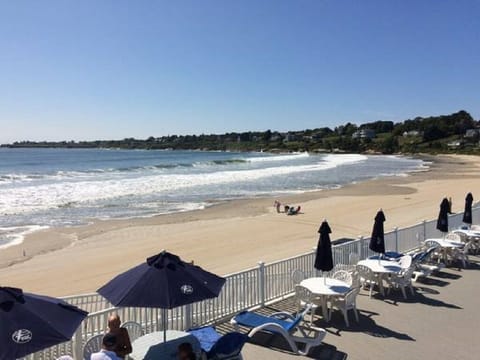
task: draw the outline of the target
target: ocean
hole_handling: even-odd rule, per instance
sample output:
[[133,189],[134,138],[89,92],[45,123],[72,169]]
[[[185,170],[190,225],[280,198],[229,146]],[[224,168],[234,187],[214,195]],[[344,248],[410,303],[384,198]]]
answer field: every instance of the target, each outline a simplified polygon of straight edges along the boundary
[[408,172],[417,171],[426,166],[421,160],[394,156],[371,156],[355,154],[283,154],[185,151],[82,149],[16,149],[0,148],[0,249],[21,242],[25,234],[43,228],[55,226],[71,226],[87,223],[93,219],[128,218],[200,209],[222,200],[264,196],[279,197],[283,195],[338,187],[350,183],[385,176],[405,176]]

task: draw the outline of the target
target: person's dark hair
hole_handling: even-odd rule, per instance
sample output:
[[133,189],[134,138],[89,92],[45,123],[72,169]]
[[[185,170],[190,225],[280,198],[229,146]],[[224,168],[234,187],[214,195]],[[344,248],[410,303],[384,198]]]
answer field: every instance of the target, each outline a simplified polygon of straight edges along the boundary
[[116,338],[115,334],[110,333],[106,333],[103,338],[102,341],[103,346],[107,349],[111,349],[114,348],[117,342],[117,338]]
[[193,348],[191,344],[186,342],[185,343],[181,343],[178,347],[178,352],[180,355],[182,360],[196,360],[196,356],[194,352],[193,353]]

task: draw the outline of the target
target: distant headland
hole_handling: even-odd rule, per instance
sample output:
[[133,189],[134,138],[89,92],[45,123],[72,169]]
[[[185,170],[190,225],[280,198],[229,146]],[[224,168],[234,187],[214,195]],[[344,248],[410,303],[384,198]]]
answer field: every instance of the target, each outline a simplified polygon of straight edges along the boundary
[[357,125],[349,122],[332,129],[328,127],[285,132],[271,131],[234,132],[222,134],[180,135],[173,135],[143,139],[127,138],[119,140],[72,141],[46,142],[20,141],[0,146],[8,148],[96,148],[141,149],[205,150],[216,151],[254,151],[285,152],[294,151],[329,152],[380,153],[384,154],[405,153],[409,154],[420,153],[461,153],[480,154],[480,121],[475,119],[467,112],[462,110],[452,114],[426,117],[418,117],[400,122],[386,121],[381,120]]

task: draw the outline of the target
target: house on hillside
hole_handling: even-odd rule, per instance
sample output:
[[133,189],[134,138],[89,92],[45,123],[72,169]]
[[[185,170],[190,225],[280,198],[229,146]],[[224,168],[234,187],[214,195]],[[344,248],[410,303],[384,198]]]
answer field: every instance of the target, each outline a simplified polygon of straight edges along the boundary
[[352,138],[357,139],[371,139],[375,138],[376,135],[374,130],[372,129],[363,129],[356,131],[352,134]]
[[464,138],[474,139],[478,138],[480,134],[480,129],[467,129],[464,136],[466,137]]
[[412,130],[410,131],[406,131],[402,133],[403,137],[410,137],[423,136],[423,132],[421,131],[416,130]]

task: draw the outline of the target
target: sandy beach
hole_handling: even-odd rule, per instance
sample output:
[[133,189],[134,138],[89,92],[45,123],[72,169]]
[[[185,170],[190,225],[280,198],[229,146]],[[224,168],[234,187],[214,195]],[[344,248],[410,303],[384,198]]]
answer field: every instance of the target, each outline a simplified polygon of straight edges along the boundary
[[304,213],[294,216],[279,215],[273,207],[274,197],[231,201],[212,206],[204,210],[136,219],[99,221],[83,226],[42,230],[28,235],[22,244],[0,250],[0,285],[20,287],[28,291],[58,296],[92,292],[115,275],[141,262],[147,257],[166,249],[215,273],[226,274],[256,266],[259,261],[269,262],[309,251],[316,245],[318,225],[324,217],[328,219],[333,231],[332,238],[353,237],[369,234],[375,212],[381,207],[388,218],[385,224],[386,230],[416,223],[436,217],[441,197],[453,197],[453,211],[463,211],[465,193],[472,191],[475,197],[480,180],[480,158],[471,156],[438,156],[429,158],[433,163],[428,171],[413,173],[408,176],[385,178],[349,185],[339,189],[311,192],[279,198],[282,203],[301,205]]

